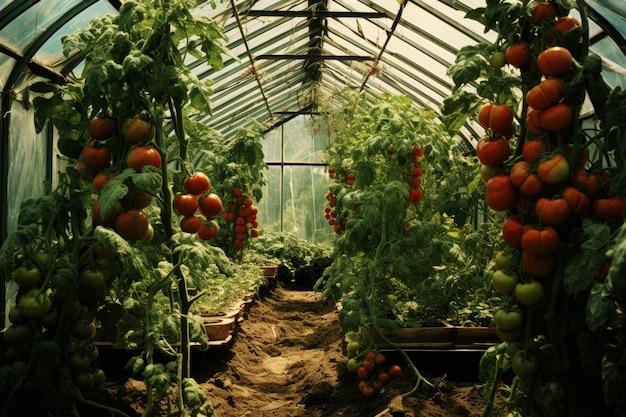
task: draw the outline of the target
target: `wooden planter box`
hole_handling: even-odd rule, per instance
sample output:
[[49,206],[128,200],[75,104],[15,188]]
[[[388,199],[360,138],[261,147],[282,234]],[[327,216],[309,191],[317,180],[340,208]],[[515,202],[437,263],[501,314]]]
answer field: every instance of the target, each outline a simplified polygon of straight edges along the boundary
[[210,342],[215,341],[223,341],[228,340],[230,336],[235,327],[237,322],[234,317],[212,316],[210,317],[204,317],[204,325]]
[[[394,330],[389,330],[381,329],[381,333],[391,342],[400,347],[407,349],[448,350],[485,350],[490,347],[502,343],[496,334],[495,327],[467,327],[455,326],[443,321],[441,326],[409,328],[402,328]],[[375,334],[374,341],[379,348],[389,348],[392,346],[381,337]]]

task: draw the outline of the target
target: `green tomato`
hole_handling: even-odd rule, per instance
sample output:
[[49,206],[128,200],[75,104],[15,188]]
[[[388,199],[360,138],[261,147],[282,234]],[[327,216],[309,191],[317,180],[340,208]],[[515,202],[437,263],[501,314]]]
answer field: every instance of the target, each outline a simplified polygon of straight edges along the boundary
[[19,299],[17,306],[22,315],[28,318],[41,318],[47,314],[51,307],[52,302],[48,295],[40,289],[36,288],[30,290]]
[[50,267],[51,265],[51,257],[48,253],[44,252],[37,252],[35,255],[35,260],[37,264],[40,268],[46,269]]
[[92,373],[94,379],[93,388],[97,388],[99,387],[105,382],[106,378],[105,372],[101,369],[97,368]]
[[506,54],[502,51],[497,51],[490,55],[489,60],[490,65],[494,68],[496,69],[500,69],[501,68],[507,63],[505,55]]
[[94,376],[91,372],[86,371],[82,371],[75,374],[73,378],[73,381],[76,387],[81,391],[85,391],[89,390],[93,388],[95,383]]
[[90,356],[84,353],[78,352],[77,353],[73,353],[69,355],[69,366],[71,370],[77,372],[86,371],[91,366],[92,360]]
[[512,253],[503,251],[496,252],[495,261],[495,270],[506,270],[511,268],[516,265],[516,261],[515,257]]
[[357,342],[349,342],[346,347],[347,354],[349,358],[355,357],[360,349],[360,344]]
[[17,307],[13,307],[9,310],[8,315],[8,317],[11,324],[15,325],[23,323],[25,323],[29,320],[24,316],[23,316],[19,309]]
[[534,395],[536,403],[539,405],[546,416],[560,416],[564,415],[566,410],[565,401],[565,390],[561,383],[554,381],[540,385],[535,391]]
[[517,309],[512,309],[508,310],[501,308],[495,312],[494,317],[494,321],[496,328],[505,331],[511,331],[516,330],[521,328],[523,320],[523,316],[521,311]]
[[13,273],[13,280],[20,286],[24,288],[30,288],[36,285],[39,281],[41,277],[41,270],[36,266],[24,266],[24,265],[17,268]]
[[524,378],[533,377],[537,375],[541,369],[541,365],[538,357],[532,353],[527,350],[522,349],[516,352],[512,359],[511,363],[511,367],[515,375],[519,378]]
[[358,361],[354,358],[352,358],[348,360],[347,365],[347,369],[351,372],[356,372],[358,369],[360,365]]
[[519,280],[517,274],[508,274],[501,269],[494,271],[492,278],[493,289],[502,294],[507,296],[511,295],[514,291]]
[[33,339],[32,330],[29,323],[20,323],[20,324],[8,326],[4,331],[3,334],[5,340],[8,345],[22,345],[28,343]]
[[530,282],[522,283],[517,284],[514,291],[514,295],[519,304],[526,306],[532,306],[538,304],[543,298],[545,292],[543,286],[539,281],[535,280],[531,280]]

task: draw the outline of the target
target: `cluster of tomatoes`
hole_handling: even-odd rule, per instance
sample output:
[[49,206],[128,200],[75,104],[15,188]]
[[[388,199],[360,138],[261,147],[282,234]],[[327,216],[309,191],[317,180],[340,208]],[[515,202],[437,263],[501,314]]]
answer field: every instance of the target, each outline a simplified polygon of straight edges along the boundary
[[[345,217],[339,218],[336,208],[337,204],[337,197],[331,190],[326,194],[326,198],[328,205],[325,209],[325,218],[330,226],[332,226],[335,233],[338,234],[345,230],[348,219]],[[354,186],[355,179],[356,177],[354,173],[347,171],[344,180],[345,184],[351,187]],[[336,168],[332,167],[328,167],[328,174],[331,179],[335,178]]]
[[191,234],[196,234],[201,240],[212,240],[217,234],[219,230],[219,225],[215,219],[222,211],[223,206],[220,197],[214,193],[210,193],[211,187],[209,176],[201,172],[196,172],[186,179],[183,185],[186,192],[177,195],[173,201],[173,208],[176,214],[183,216],[179,224],[182,231]]
[[360,392],[366,397],[372,397],[382,390],[385,385],[392,379],[396,379],[402,374],[402,369],[397,365],[385,366],[386,358],[381,352],[367,351],[361,359],[360,351],[360,344],[357,342],[351,342],[347,344],[347,352],[349,359],[346,366],[349,371],[356,373],[360,380],[358,386]]
[[[125,239],[131,242],[152,238],[154,231],[143,209],[151,203],[153,195],[149,191],[141,189],[132,181],[125,181],[124,185],[128,187],[128,191],[122,199],[115,201],[105,213],[101,213],[101,191],[111,179],[115,177],[125,168],[130,168],[137,172],[142,172],[145,166],[152,166],[157,169],[161,168],[162,158],[158,150],[149,143],[153,141],[155,134],[155,127],[145,120],[138,118],[133,118],[125,120],[120,129],[121,141],[118,137],[117,125],[114,119],[105,117],[96,117],[88,122],[87,131],[93,140],[81,150],[76,167],[82,178],[92,180],[98,197],[92,205],[92,217],[95,224],[112,227]],[[110,148],[110,142],[116,148],[128,149],[121,164],[115,166],[111,165],[112,156]]]
[[[45,340],[51,340],[60,324],[61,314],[61,301],[56,301],[54,295],[46,290],[48,272],[52,267],[52,257],[45,252],[37,251],[34,255],[22,258],[21,263],[12,273],[12,279],[18,286],[16,304],[8,310],[9,325],[3,330],[3,336],[7,345],[20,349],[27,349],[38,334]],[[86,262],[87,254],[80,259],[86,260],[79,265],[78,288],[83,297],[78,299],[73,306],[73,313],[69,316],[70,342],[68,364],[75,387],[83,391],[99,387],[105,380],[104,371],[96,366],[99,352],[92,340],[96,333],[95,316],[95,309],[88,306],[82,299],[88,300],[93,291],[103,287],[108,269],[104,267],[106,262],[103,258],[101,247],[97,246],[89,255],[91,262]]]
[[408,180],[409,186],[408,202],[412,204],[417,204],[422,200],[424,192],[421,186],[422,182],[421,178],[423,174],[423,169],[421,165],[421,159],[425,153],[423,147],[417,146],[413,148],[411,166],[411,175]]
[[247,239],[251,237],[253,238],[259,236],[257,217],[258,209],[255,205],[250,192],[245,192],[240,188],[234,188],[232,194],[232,200],[226,203],[224,212],[222,216],[224,221],[228,224],[232,225],[232,229],[234,234],[233,239],[233,247],[237,250],[242,250],[245,246]]

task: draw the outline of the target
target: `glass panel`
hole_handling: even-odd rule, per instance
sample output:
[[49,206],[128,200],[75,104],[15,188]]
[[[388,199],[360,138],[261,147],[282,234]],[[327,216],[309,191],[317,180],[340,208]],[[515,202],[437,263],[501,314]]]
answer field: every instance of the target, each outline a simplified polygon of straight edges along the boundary
[[326,143],[322,137],[312,138],[310,130],[308,128],[308,117],[297,117],[284,125],[284,158],[287,163],[292,162],[321,163],[321,153],[326,146]]
[[263,150],[265,158],[265,163],[280,163],[282,159],[282,154],[281,150],[282,146],[282,128],[277,128],[266,133],[265,137],[263,141]]

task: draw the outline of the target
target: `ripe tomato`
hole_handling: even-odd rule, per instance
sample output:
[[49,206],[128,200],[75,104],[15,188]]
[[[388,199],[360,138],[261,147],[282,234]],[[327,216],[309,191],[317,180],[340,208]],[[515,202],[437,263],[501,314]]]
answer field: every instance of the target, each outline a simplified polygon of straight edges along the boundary
[[551,21],[555,19],[557,15],[557,8],[553,2],[549,1],[542,1],[544,2],[537,3],[532,9],[530,14],[527,18],[528,22],[534,25],[539,25],[546,21]]
[[513,67],[520,68],[527,66],[530,60],[531,55],[529,45],[525,42],[520,42],[512,45],[508,47],[505,53],[505,57],[508,64],[512,65]]
[[573,58],[569,50],[565,48],[557,46],[554,46],[542,51],[537,58],[537,68],[546,76],[556,76],[565,74],[569,72],[573,64]]
[[585,213],[588,209],[590,205],[590,201],[588,196],[584,192],[580,191],[573,187],[569,186],[563,189],[562,194],[563,199],[567,202],[569,206],[572,213],[578,216],[580,216]]
[[568,16],[564,16],[559,18],[554,22],[552,24],[551,30],[548,31],[548,36],[549,42],[555,41],[555,34],[557,43],[558,43],[565,33],[574,28],[580,27],[581,25],[580,21],[574,17]]
[[185,216],[192,215],[196,212],[199,206],[197,198],[193,195],[187,194],[179,194],[174,198],[173,205],[174,211],[179,215]]
[[420,188],[410,188],[409,191],[408,202],[412,204],[416,204],[420,202],[423,197],[423,190]]
[[144,142],[149,142],[154,139],[156,130],[155,127],[148,122],[139,118],[132,118],[124,121],[121,130],[123,138],[131,145],[135,145]]
[[97,147],[92,143],[83,148],[79,156],[79,164],[83,165],[86,171],[85,173],[88,177],[92,177],[110,165],[111,161],[111,153],[109,149],[103,146]]
[[546,133],[546,129],[541,125],[541,117],[542,111],[540,110],[529,108],[526,116],[525,125],[528,132],[532,135],[536,137],[540,137]]
[[200,211],[204,216],[209,217],[213,217],[218,216],[221,212],[223,207],[220,197],[213,193],[211,193],[198,201]]
[[510,151],[510,147],[508,142],[504,137],[500,137],[492,141],[489,137],[485,137],[478,141],[475,148],[477,157],[482,164],[490,166],[499,166],[509,157]]
[[522,150],[522,154],[525,161],[532,165],[538,163],[543,157],[544,152],[547,150],[547,144],[545,140],[539,139],[524,142]]
[[94,118],[90,120],[87,127],[87,131],[89,135],[92,139],[98,140],[102,140],[107,139],[114,135],[117,129],[115,121],[113,119],[109,118],[94,117]]
[[524,306],[532,306],[537,304],[543,299],[545,292],[543,286],[539,281],[535,280],[530,281],[525,283],[518,283],[515,288],[514,295],[518,303]]
[[593,218],[604,223],[606,223],[612,226],[617,226],[622,224],[624,220],[624,211],[625,205],[623,196],[612,196],[608,198],[596,199],[591,202],[590,213]]
[[216,237],[219,230],[219,225],[215,220],[211,220],[207,224],[203,224],[201,228],[197,232],[198,237],[203,240],[211,240]]
[[136,242],[143,239],[147,236],[149,227],[149,220],[145,213],[139,210],[130,210],[120,214],[115,221],[115,229],[120,236],[130,242]]
[[395,379],[401,376],[402,370],[400,366],[396,365],[391,365],[388,371],[388,372],[391,379]]
[[573,118],[572,108],[567,103],[558,103],[544,110],[539,113],[539,123],[542,128],[548,131],[560,131],[565,129],[571,125]]
[[552,199],[544,198],[540,198],[536,201],[535,208],[535,213],[542,225],[553,226],[559,226],[566,223],[570,217],[570,207],[567,201],[563,198],[556,198]]
[[517,189],[512,183],[509,175],[496,175],[488,180],[486,184],[486,199],[488,207],[495,211],[505,211],[515,207],[517,200]]
[[528,105],[529,106],[535,109],[544,110],[560,102],[564,98],[565,82],[561,77],[551,77],[546,79],[528,91],[525,98]]
[[478,116],[478,120],[483,127],[490,130],[495,133],[503,132],[510,128],[514,118],[513,110],[508,105],[500,104],[487,103],[481,107]]
[[122,205],[120,201],[116,201],[112,207],[105,214],[103,219],[101,209],[101,202],[100,198],[96,199],[92,205],[92,218],[95,224],[104,226],[106,227],[113,226],[118,216],[122,211]]
[[557,185],[562,183],[569,177],[570,171],[569,165],[567,160],[561,153],[555,153],[549,159],[545,159],[540,162],[538,166],[538,176],[546,183],[552,185]]
[[357,370],[357,375],[362,379],[368,379],[370,375],[370,371],[368,371],[365,367],[361,365]]
[[518,281],[518,276],[514,273],[507,273],[503,270],[496,270],[492,276],[492,285],[494,290],[506,296],[508,296],[512,294]]
[[533,170],[528,162],[524,160],[516,162],[511,168],[510,173],[511,180],[514,186],[517,187],[520,193],[525,196],[532,197],[538,196],[542,191],[544,187],[544,183]]
[[105,175],[104,173],[100,172],[94,177],[93,182],[94,187],[97,194],[100,194],[102,189],[109,181],[112,178],[116,175],[113,171]]
[[137,172],[141,172],[143,167],[147,165],[151,165],[157,168],[161,167],[162,158],[157,149],[151,146],[147,146],[145,147],[135,147],[131,149],[128,153],[126,161],[128,167],[132,168]]
[[521,238],[521,246],[523,250],[534,256],[541,257],[553,254],[558,250],[560,243],[560,239],[557,231],[551,226],[547,226],[540,228],[534,225],[526,225]]
[[523,270],[527,276],[538,279],[546,277],[553,273],[556,263],[555,257],[553,255],[537,256],[532,255],[525,251],[522,251],[521,257]]
[[386,359],[384,355],[380,353],[378,354],[377,354],[374,360],[374,361],[377,366],[381,366],[384,364]]
[[601,186],[600,177],[596,174],[592,174],[584,169],[580,168],[574,171],[572,182],[575,187],[585,193],[589,197],[594,197],[596,193],[597,193]]
[[187,215],[183,217],[180,221],[180,227],[183,232],[194,234],[203,226],[202,220],[198,216],[191,214],[192,215]]
[[184,187],[187,193],[194,195],[202,195],[209,192],[211,187],[210,180],[208,176],[202,172],[195,172],[191,177],[187,178],[184,182]]

